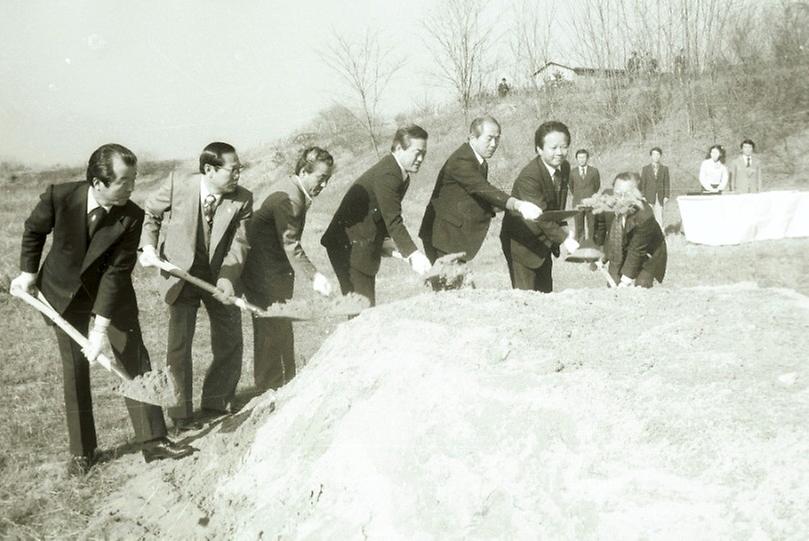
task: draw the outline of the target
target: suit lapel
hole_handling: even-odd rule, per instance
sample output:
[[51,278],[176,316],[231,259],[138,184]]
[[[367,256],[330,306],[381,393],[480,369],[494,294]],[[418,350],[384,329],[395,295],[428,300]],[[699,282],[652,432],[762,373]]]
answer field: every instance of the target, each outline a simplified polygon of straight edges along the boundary
[[[124,233],[125,229],[122,223],[124,216],[120,207],[113,206],[104,218],[104,223],[96,232],[91,240],[84,258],[81,272],[84,272],[99,257]],[[86,226],[85,228],[84,237],[86,240]]]
[[68,206],[70,215],[76,217],[70,220],[70,239],[77,239],[77,245],[81,247],[87,246],[87,217],[88,185],[82,185],[71,194]]

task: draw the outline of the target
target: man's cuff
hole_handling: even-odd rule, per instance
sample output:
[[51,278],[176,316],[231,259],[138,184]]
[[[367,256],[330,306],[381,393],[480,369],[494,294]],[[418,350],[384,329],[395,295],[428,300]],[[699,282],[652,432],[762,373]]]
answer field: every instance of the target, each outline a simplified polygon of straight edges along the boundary
[[627,277],[626,275],[621,275],[620,282],[620,283],[628,285],[634,285],[635,281],[635,279]]
[[100,315],[96,315],[93,328],[94,331],[102,332],[106,333],[111,323],[111,319]]
[[510,211],[514,211],[518,200],[514,197],[509,197],[509,198],[506,202],[505,208]]

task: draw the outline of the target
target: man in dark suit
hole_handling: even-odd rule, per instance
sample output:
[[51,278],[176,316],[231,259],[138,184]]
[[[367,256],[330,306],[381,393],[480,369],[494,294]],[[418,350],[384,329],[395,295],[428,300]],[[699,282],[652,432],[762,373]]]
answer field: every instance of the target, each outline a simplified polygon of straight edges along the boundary
[[[558,257],[560,253],[559,247],[562,243],[568,252],[573,253],[580,245],[560,222],[528,220],[510,211],[504,218],[500,237],[513,288],[538,291],[547,293],[553,290],[551,255]],[[537,156],[526,165],[515,180],[512,192],[513,196],[530,202],[545,211],[563,209],[570,169],[566,158],[570,141],[570,134],[566,125],[555,120],[541,124],[535,133],[535,149]]]
[[[576,154],[577,167],[571,168],[569,185],[573,200],[574,208],[581,203],[583,199],[591,197],[600,190],[600,174],[597,168],[588,165],[589,153],[586,149],[579,149]],[[593,239],[594,223],[592,212],[588,211],[575,215],[575,239],[580,243],[586,238]],[[585,226],[587,231],[585,235]]]
[[199,158],[199,173],[175,182],[173,174],[146,202],[140,261],[144,267],[154,266],[158,254],[158,239],[162,228],[164,236],[159,252],[174,264],[194,276],[215,284],[222,293],[214,296],[167,273],[162,273],[161,291],[169,307],[167,362],[182,398],[179,405],[168,410],[177,431],[201,428],[201,424],[193,421],[192,386],[192,345],[199,305],[204,304],[210,320],[213,359],[205,378],[202,391],[202,409],[208,415],[227,413],[234,397],[241,370],[243,348],[240,310],[232,302],[248,249],[246,226],[252,212],[252,193],[238,184],[242,167],[235,149],[227,143],[215,142],[205,147]]
[[610,220],[599,220],[595,233],[596,243],[604,245],[604,261],[609,263],[609,272],[619,287],[637,286],[647,288],[651,288],[655,279],[660,283],[664,279],[667,262],[667,251],[664,234],[653,213],[651,206],[643,197],[639,188],[639,175],[627,171],[616,176],[613,186],[613,194],[623,201]]
[[[318,271],[305,252],[301,243],[307,212],[313,200],[327,184],[331,176],[334,162],[332,157],[324,148],[310,147],[303,151],[296,165],[294,176],[281,181],[280,186],[267,197],[248,223],[247,236],[250,247],[242,276],[248,302],[264,307],[276,302],[292,299],[296,272],[306,277],[315,292],[325,296],[330,295],[332,288],[328,279]],[[289,382],[296,374],[293,327],[291,320],[280,318],[253,318],[254,344],[254,379],[258,390],[276,389]]]
[[[129,199],[134,187],[137,157],[122,145],[108,144],[97,149],[90,157],[85,180],[49,186],[25,223],[20,258],[21,273],[10,285],[35,295],[38,288],[56,311],[83,334],[87,334],[91,317],[96,316],[88,337],[90,344],[84,351],[61,329],[55,328],[63,367],[65,404],[71,455],[68,470],[74,474],[85,473],[96,460],[97,440],[93,416],[88,359],[93,362],[103,350],[111,347],[115,357],[132,377],[150,371],[150,360],[142,340],[137,303],[131,277],[137,254],[136,250],[143,222],[143,211]],[[125,399],[137,440],[143,443],[142,451],[146,461],[187,456],[193,449],[168,441],[162,412],[160,407]],[[39,268],[46,237],[53,232],[53,242],[43,265]]]
[[368,298],[372,306],[375,305],[375,277],[378,271],[386,238],[391,238],[399,254],[408,261],[415,272],[423,276],[432,265],[423,253],[418,250],[403,222],[401,203],[408,189],[411,173],[417,173],[427,151],[427,132],[416,124],[398,128],[389,153],[356,180],[348,190],[327,229],[321,239],[321,243],[326,249],[343,293],[355,292]]
[[534,203],[510,196],[488,182],[488,161],[498,148],[501,129],[497,120],[489,116],[474,119],[471,125],[468,141],[462,144],[446,161],[439,173],[419,231],[427,255],[433,263],[437,258],[450,253],[465,252],[464,261],[469,261],[473,259],[481,247],[496,209],[506,209],[514,211],[529,220],[536,220],[542,212]]
[[661,163],[662,151],[659,147],[655,147],[650,150],[650,163],[643,167],[640,174],[640,191],[653,210],[655,218],[662,228],[663,226],[663,214],[666,202],[670,199],[670,187],[669,168]]

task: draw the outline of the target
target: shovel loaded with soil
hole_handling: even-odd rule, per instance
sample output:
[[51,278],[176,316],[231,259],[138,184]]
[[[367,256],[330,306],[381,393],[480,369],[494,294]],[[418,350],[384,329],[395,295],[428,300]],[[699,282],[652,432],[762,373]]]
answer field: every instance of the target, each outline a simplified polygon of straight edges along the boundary
[[[172,380],[164,370],[154,370],[132,378],[115,358],[110,358],[102,354],[92,363],[99,365],[116,375],[120,381],[114,388],[116,392],[128,398],[139,401],[166,407],[174,406],[178,400]],[[89,342],[85,336],[62,317],[50,304],[41,292],[37,292],[36,296],[30,294],[17,288],[11,288],[10,293],[30,305],[49,319],[62,330],[72,339],[83,348],[87,347]]]
[[[233,303],[242,310],[249,313],[255,317],[271,317],[288,319],[294,321],[303,321],[336,316],[351,316],[359,314],[364,309],[369,307],[370,303],[366,297],[353,293],[344,296],[320,297],[313,299],[293,299],[283,303],[274,303],[265,309],[250,303],[242,298],[234,298]],[[194,276],[165,260],[158,260],[157,265],[160,269],[202,289],[214,295],[223,293],[216,286]]]

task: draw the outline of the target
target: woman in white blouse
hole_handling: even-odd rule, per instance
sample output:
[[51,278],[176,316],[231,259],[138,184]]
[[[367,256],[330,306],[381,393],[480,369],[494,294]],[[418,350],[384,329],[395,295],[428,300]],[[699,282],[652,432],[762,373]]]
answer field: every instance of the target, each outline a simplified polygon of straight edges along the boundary
[[728,168],[724,165],[725,155],[725,149],[720,145],[714,145],[710,147],[707,158],[701,163],[699,175],[699,180],[704,192],[713,193],[717,193],[721,192],[727,188],[729,177]]

